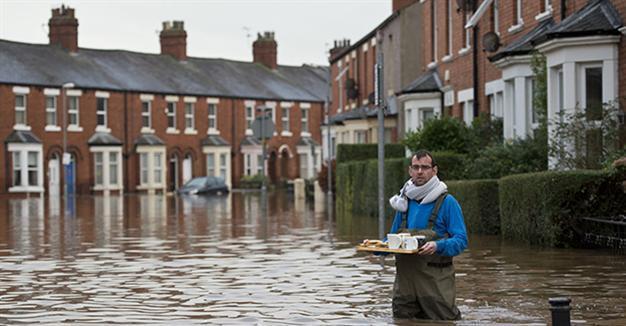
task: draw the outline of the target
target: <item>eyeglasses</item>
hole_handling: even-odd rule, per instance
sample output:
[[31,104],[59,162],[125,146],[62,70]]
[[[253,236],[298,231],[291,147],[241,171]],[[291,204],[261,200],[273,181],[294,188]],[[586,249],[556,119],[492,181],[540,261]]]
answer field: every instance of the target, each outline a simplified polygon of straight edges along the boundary
[[423,171],[427,171],[431,169],[433,167],[429,165],[421,165],[415,164],[417,165],[411,165],[410,168],[415,171],[419,171],[419,170]]

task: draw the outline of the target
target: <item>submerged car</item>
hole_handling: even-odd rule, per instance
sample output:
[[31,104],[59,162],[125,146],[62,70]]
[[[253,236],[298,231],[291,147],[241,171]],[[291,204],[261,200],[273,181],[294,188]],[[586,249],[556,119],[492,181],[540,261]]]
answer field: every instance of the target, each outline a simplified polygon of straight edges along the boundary
[[177,191],[178,194],[188,194],[192,195],[197,194],[215,194],[228,193],[229,191],[228,187],[225,183],[224,179],[220,177],[208,176],[203,177],[197,177],[192,179],[186,183],[180,188]]

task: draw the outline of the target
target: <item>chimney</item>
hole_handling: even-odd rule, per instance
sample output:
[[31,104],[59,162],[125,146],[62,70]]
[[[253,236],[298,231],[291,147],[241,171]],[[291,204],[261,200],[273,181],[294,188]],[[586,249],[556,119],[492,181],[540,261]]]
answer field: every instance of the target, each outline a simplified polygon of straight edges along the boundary
[[333,48],[330,49],[330,56],[329,61],[332,62],[336,59],[337,56],[341,54],[345,50],[349,48],[350,46],[350,40],[348,39],[344,39],[342,40],[336,40],[335,39]]
[[186,39],[187,35],[184,28],[184,21],[167,21],[163,23],[163,29],[160,33],[161,54],[169,55],[180,61],[184,61],[187,57],[186,50]]
[[253,42],[253,63],[260,63],[271,69],[277,69],[277,43],[274,38],[274,32],[269,32],[267,31],[262,35],[259,33],[256,41]]
[[52,16],[49,21],[49,45],[57,45],[71,52],[77,52],[78,50],[77,36],[78,32],[78,21],[74,15],[74,9],[62,5],[60,8],[52,9]]
[[416,0],[392,0],[392,12],[396,12],[403,9],[404,8],[409,6],[416,2]]

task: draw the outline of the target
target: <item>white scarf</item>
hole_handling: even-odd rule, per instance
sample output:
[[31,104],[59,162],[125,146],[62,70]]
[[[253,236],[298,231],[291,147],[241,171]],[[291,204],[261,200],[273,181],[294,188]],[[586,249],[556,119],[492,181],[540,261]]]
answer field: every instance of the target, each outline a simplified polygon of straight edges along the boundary
[[410,179],[406,182],[398,195],[395,195],[389,199],[390,205],[396,210],[402,212],[406,212],[408,208],[408,202],[407,198],[419,201],[422,204],[430,203],[434,201],[442,194],[447,191],[447,185],[439,180],[435,174],[428,182],[421,186],[416,186]]

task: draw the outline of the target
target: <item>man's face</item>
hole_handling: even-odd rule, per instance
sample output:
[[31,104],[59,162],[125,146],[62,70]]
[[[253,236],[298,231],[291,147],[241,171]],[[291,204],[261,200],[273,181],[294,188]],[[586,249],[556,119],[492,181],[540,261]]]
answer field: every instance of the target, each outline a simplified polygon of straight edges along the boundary
[[425,156],[419,159],[414,156],[412,159],[411,165],[409,168],[409,173],[414,184],[418,186],[421,186],[428,182],[431,178],[437,174],[437,167],[432,167],[432,160],[429,156]]

